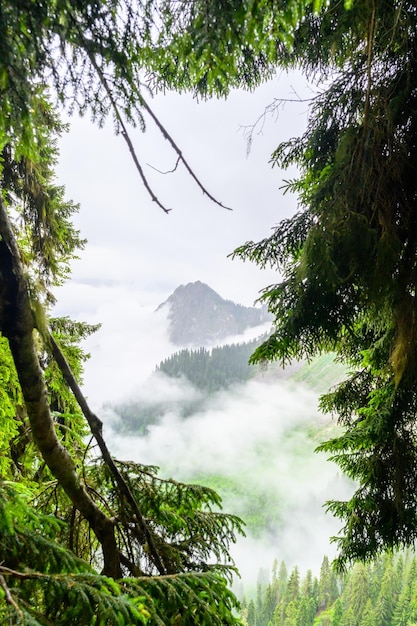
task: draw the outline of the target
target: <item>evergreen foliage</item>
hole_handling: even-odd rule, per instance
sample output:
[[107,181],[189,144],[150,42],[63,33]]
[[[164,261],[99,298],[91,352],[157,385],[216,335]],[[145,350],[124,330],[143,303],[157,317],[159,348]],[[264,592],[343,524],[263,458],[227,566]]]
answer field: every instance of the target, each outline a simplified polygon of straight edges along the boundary
[[251,475],[236,474],[231,476],[202,473],[193,473],[190,479],[197,483],[209,486],[219,493],[226,502],[233,502],[233,511],[244,520],[247,533],[254,537],[267,539],[275,536],[283,524],[283,511],[285,507],[285,494],[271,491],[268,485],[262,486],[251,484]]
[[55,624],[142,624],[147,623],[149,614],[145,609],[142,599],[133,595],[129,598],[120,584],[106,577],[97,575],[87,563],[79,559],[68,549],[56,542],[55,538],[62,528],[62,523],[53,515],[44,515],[29,505],[28,500],[37,496],[35,492],[20,484],[3,481],[0,486],[0,531],[2,536],[0,564],[0,617],[3,623],[38,625],[48,624],[52,618]]
[[[6,538],[1,568],[2,618],[30,623],[68,623],[93,617],[96,623],[163,623],[234,624],[234,602],[219,571],[207,572],[209,543],[217,557],[226,555],[240,521],[210,510],[217,499],[200,488],[153,488],[160,500],[153,506],[134,487],[147,470],[116,465],[102,437],[100,420],[90,411],[78,387],[83,355],[77,352],[77,337],[91,330],[60,321],[51,329],[46,307],[53,299],[52,289],[66,277],[70,260],[84,243],[70,221],[76,207],[53,182],[56,135],[63,131],[43,85],[48,84],[55,100],[102,123],[110,112],[132,151],[138,171],[153,200],[166,211],[150,189],[127,135],[124,119],[144,125],[143,110],[162,128],[143,98],[144,88],[192,89],[200,94],[226,94],[232,86],[253,87],[278,67],[299,67],[325,85],[313,100],[307,133],[278,147],[272,158],[275,166],[298,166],[301,176],[286,187],[299,195],[300,209],[295,217],[280,224],[270,237],[257,244],[250,242],[235,252],[238,256],[279,268],[284,280],[266,289],[262,298],[276,318],[276,332],[255,352],[254,361],[312,356],[323,351],[334,351],[354,373],[332,393],[323,398],[323,409],[337,412],[346,432],[321,446],[359,486],[349,502],[331,502],[328,507],[346,523],[339,540],[341,566],[349,559],[370,557],[386,548],[412,543],[417,537],[417,454],[415,424],[417,405],[416,227],[415,214],[417,9],[411,0],[354,0],[337,1],[204,0],[196,2],[160,0],[93,2],[61,0],[54,2],[15,0],[0,3],[0,329],[2,336],[1,452],[10,458],[1,462],[2,479],[25,484],[24,503],[3,485],[1,526]],[[341,624],[404,621],[398,606],[398,596],[409,602],[410,620],[415,620],[415,600],[399,570],[390,562],[370,572],[374,595],[369,604],[346,598]],[[277,616],[288,625],[305,618],[311,597],[303,604],[295,572]],[[90,464],[82,413],[104,458],[104,465]],[[63,521],[68,545],[57,545],[51,539],[52,517]],[[138,495],[157,519],[148,519],[139,511]],[[104,578],[84,563],[103,564]],[[196,179],[168,134],[163,131],[192,176]],[[81,412],[63,387],[70,385]],[[262,619],[270,619],[270,593]],[[143,568],[156,575],[141,582]],[[180,515],[177,509],[182,498],[189,503]],[[68,551],[69,546],[80,552],[81,562]],[[27,500],[43,509],[33,514]],[[58,554],[63,571],[54,572]],[[125,567],[132,577],[121,583]],[[84,609],[73,605],[74,592]],[[32,532],[25,536],[23,519]],[[141,600],[132,600],[135,586]]]
[[[27,504],[28,498],[35,498],[35,493],[18,484],[3,482],[0,487],[0,528],[2,535],[0,555],[0,617],[4,623],[24,623],[34,626],[52,623],[62,625],[78,623],[82,625],[101,624],[150,624],[161,626],[169,623],[200,624],[233,624],[237,623],[231,612],[237,608],[236,600],[226,586],[224,578],[213,568],[203,574],[166,575],[157,579],[144,575],[117,581],[97,574],[87,562],[78,558],[55,539],[62,529],[63,522],[58,520],[55,515],[44,515]],[[215,494],[205,494],[207,500],[218,500]],[[209,523],[205,525],[207,536],[213,535]],[[176,531],[177,540],[181,531]]]
[[254,340],[246,343],[225,345],[208,350],[202,347],[196,350],[184,349],[172,355],[160,363],[156,371],[160,371],[172,378],[183,376],[199,389],[211,393],[226,388],[235,383],[247,382],[256,372],[257,368],[248,364],[249,358],[261,340]]
[[386,548],[412,544],[417,536],[416,363],[416,203],[415,186],[416,140],[416,77],[417,15],[415,2],[319,2],[308,8],[292,33],[292,45],[283,64],[300,67],[323,85],[312,99],[308,127],[304,135],[279,145],[273,156],[273,164],[282,168],[297,165],[301,176],[285,184],[286,190],[297,194],[300,208],[295,216],[280,223],[271,236],[257,243],[250,242],[235,251],[236,256],[279,269],[282,281],[265,289],[261,298],[275,317],[275,332],[255,351],[252,362],[308,358],[325,351],[334,351],[342,363],[352,372],[349,378],[321,400],[323,409],[337,414],[345,432],[320,446],[359,486],[349,502],[330,502],[327,507],[345,523],[337,541],[340,549],[339,564],[342,568],[349,559],[369,558]]
[[392,626],[412,626],[417,618],[417,594],[415,586],[416,568],[416,558],[413,552],[397,555],[387,554],[372,563],[356,563],[353,567],[342,574],[338,574],[330,567],[328,558],[324,557],[321,567],[319,578],[315,578],[309,570],[302,580],[296,566],[288,576],[285,563],[281,562],[278,575],[274,565],[271,580],[258,584],[256,603],[252,600],[242,602],[242,621],[248,626],[379,626],[385,624]]

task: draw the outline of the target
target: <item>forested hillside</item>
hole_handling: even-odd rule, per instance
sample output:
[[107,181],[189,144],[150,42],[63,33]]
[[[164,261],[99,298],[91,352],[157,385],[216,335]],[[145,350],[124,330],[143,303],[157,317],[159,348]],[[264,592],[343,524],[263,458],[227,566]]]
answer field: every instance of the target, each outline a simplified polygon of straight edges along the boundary
[[318,577],[314,576],[310,570],[303,577],[296,566],[289,572],[284,562],[274,561],[271,578],[265,571],[261,571],[258,580],[256,597],[243,601],[242,618],[246,626],[410,626],[417,622],[417,560],[415,554],[408,552],[395,555],[389,553],[369,564],[357,563],[347,573],[337,575],[332,568],[328,558],[324,556]]
[[256,348],[266,337],[263,336],[248,342],[219,346],[210,350],[203,347],[196,349],[186,348],[174,353],[155,367],[154,377],[161,373],[174,381],[185,381],[195,389],[196,393],[186,393],[179,397],[175,395],[150,399],[142,397],[135,398],[121,403],[108,405],[119,418],[113,425],[116,431],[144,434],[150,425],[159,423],[163,416],[171,412],[185,419],[204,409],[210,396],[237,384],[243,384],[256,376],[273,384],[286,379],[291,379],[320,392],[325,391],[341,379],[345,372],[344,368],[334,361],[333,355],[324,355],[307,364],[293,364],[285,368],[273,363],[266,368],[249,362],[251,356]]
[[197,393],[189,394],[181,398],[174,397],[151,399],[134,399],[115,405],[111,405],[113,409],[120,418],[114,425],[116,430],[135,433],[144,433],[150,425],[158,423],[165,414],[172,411],[184,418],[188,417],[202,409],[207,401],[208,397],[221,390],[228,389],[231,385],[244,383],[253,377],[260,370],[259,366],[250,365],[248,361],[250,356],[264,338],[260,338],[249,342],[220,346],[209,350],[203,347],[194,350],[184,349],[173,354],[156,366],[154,376],[160,373],[174,380],[186,381],[195,388]]
[[211,393],[226,388],[235,383],[243,383],[251,378],[259,370],[259,366],[249,365],[249,358],[263,338],[246,343],[226,345],[208,350],[202,347],[196,350],[185,349],[175,353],[158,365],[155,371],[159,371],[172,378],[184,377],[199,389]]

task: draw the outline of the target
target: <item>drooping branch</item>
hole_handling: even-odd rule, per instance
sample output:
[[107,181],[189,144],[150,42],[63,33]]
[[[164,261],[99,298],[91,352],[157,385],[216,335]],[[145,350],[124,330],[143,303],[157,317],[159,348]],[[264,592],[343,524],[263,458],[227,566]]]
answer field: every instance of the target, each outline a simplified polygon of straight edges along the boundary
[[145,188],[153,201],[167,214],[170,212],[160,201],[151,187],[146,177],[131,140],[122,116],[109,84],[101,68],[98,64],[90,44],[86,39],[75,17],[72,15],[72,22],[77,31],[86,53],[90,62],[97,74],[97,76],[107,95],[117,122],[120,127],[122,136],[126,142],[133,161]]
[[[151,198],[167,215],[171,209],[167,209],[160,201],[153,191],[145,175],[131,140],[122,116],[108,81],[106,78],[102,69],[97,62],[95,55],[91,48],[91,44],[87,41],[75,17],[72,17],[73,23],[77,30],[84,49],[88,56],[90,62],[96,72],[100,82],[104,89],[107,95],[116,119],[121,129],[121,134],[127,144],[134,163],[142,181],[147,191]],[[142,94],[138,94],[138,98],[142,106],[149,115],[163,136],[169,143],[188,172],[191,177],[196,183],[203,193],[214,203],[227,210],[232,210],[214,197],[202,183],[189,164],[179,147],[147,103]]]
[[[0,586],[3,590],[6,602],[8,605],[12,606],[18,615],[21,623],[24,624],[24,618],[23,613],[20,608],[15,601],[5,580],[3,575],[0,573]],[[1,572],[4,568],[0,567]],[[8,573],[12,570],[8,570],[7,573]]]
[[136,501],[128,485],[119,471],[109,451],[102,434],[102,422],[91,410],[76,380],[66,359],[54,337],[50,333],[49,338],[53,356],[64,378],[75,397],[89,425],[91,432],[96,440],[102,454],[103,459],[110,471],[121,493],[129,504],[132,510],[143,539],[143,543],[147,543],[150,556],[155,566],[160,574],[166,574],[166,568],[163,563],[156,547],[152,534],[147,525],[145,520],[140,511]]
[[19,250],[4,203],[0,196],[0,330],[8,340],[18,376],[34,440],[45,462],[73,504],[87,520],[102,546],[105,574],[117,578],[121,576],[120,562],[113,523],[93,501],[81,481],[72,458],[57,437],[48,401],[46,388],[39,362],[33,336],[34,326],[34,317],[32,312],[28,289]]
[[183,164],[193,180],[194,180],[205,196],[206,194],[210,200],[219,206],[227,210],[232,210],[231,208],[226,206],[212,195],[201,182],[190,166],[179,147],[171,136],[142,96],[140,96],[140,101],[143,107],[152,119],[163,136],[170,144],[178,156],[178,158]]

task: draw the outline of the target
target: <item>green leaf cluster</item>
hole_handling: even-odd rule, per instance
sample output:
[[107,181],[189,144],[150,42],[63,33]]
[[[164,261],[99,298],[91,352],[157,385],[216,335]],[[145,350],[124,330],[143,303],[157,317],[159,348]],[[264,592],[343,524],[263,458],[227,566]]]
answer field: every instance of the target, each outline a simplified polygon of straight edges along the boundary
[[143,598],[139,599],[133,595],[129,596],[121,584],[95,573],[87,563],[81,560],[54,539],[63,525],[55,516],[42,514],[27,502],[36,495],[30,489],[18,483],[2,482],[0,486],[0,530],[2,537],[0,552],[0,616],[3,621],[13,624],[23,623],[35,626],[49,624],[51,619],[57,624],[75,623],[84,625],[125,624],[144,624],[148,622],[149,614],[144,605]]
[[[143,576],[117,581],[97,574],[86,561],[80,559],[55,539],[65,525],[53,515],[44,515],[28,503],[37,493],[18,483],[2,482],[0,486],[0,529],[2,536],[0,555],[0,617],[13,623],[27,623],[35,626],[49,624],[51,619],[57,624],[116,625],[151,624],[157,626],[180,623],[216,625],[241,623],[232,614],[239,608],[235,597],[228,589],[221,570],[206,567],[208,571],[201,573],[178,574],[156,577]],[[195,486],[192,491],[203,494],[198,500],[219,502],[216,493]],[[166,511],[161,511],[160,517],[167,526],[174,526],[172,519],[167,525]],[[173,514],[179,519],[182,513],[173,510]],[[189,527],[188,536],[196,531]],[[178,540],[180,532],[178,528],[175,534]]]
[[[230,544],[234,543],[238,534],[243,534],[242,521],[236,516],[223,513],[221,509],[221,498],[213,489],[197,484],[186,484],[170,479],[160,478],[157,474],[158,468],[151,466],[144,466],[132,462],[116,461],[118,468],[130,490],[148,526],[154,547],[164,562],[168,574],[179,572],[216,571],[229,578],[235,570],[229,551]],[[131,514],[128,509],[126,502],[120,499],[112,486],[112,477],[104,467],[97,466],[91,470],[96,482],[96,487],[107,498],[107,502],[118,522],[118,530],[121,542],[127,546],[127,553],[141,571],[147,574],[152,574],[154,568],[149,540],[146,536],[130,537],[129,532]]]

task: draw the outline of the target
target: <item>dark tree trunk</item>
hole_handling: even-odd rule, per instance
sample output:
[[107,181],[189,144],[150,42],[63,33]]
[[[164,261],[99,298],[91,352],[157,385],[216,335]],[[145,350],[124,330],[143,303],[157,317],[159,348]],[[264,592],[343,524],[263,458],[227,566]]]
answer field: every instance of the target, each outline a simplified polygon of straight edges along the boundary
[[27,283],[24,273],[19,251],[3,201],[0,200],[0,330],[8,340],[18,375],[32,431],[33,439],[47,465],[64,490],[73,504],[87,520],[102,546],[104,566],[103,573],[116,578],[121,577],[120,558],[116,541],[113,522],[100,510],[88,494],[79,477],[72,459],[67,450],[58,440],[47,397],[47,392],[35,347],[33,335],[34,327],[34,318],[31,307]]

